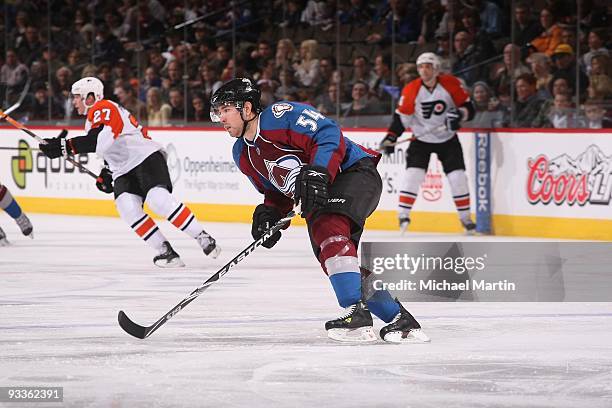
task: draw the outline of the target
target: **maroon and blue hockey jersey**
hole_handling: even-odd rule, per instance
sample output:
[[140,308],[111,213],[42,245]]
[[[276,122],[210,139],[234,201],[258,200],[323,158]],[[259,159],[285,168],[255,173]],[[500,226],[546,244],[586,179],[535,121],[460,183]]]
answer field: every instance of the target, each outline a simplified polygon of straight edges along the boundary
[[278,102],[268,107],[260,114],[257,132],[253,141],[249,141],[242,137],[237,139],[233,148],[233,157],[237,166],[250,180],[259,192],[265,195],[264,204],[278,208],[284,214],[292,208],[295,180],[302,166],[306,164],[321,166],[327,168],[332,183],[338,173],[348,168],[361,159],[368,157],[378,161],[380,154],[359,145],[344,137],[337,124],[317,111],[312,106],[293,102]]

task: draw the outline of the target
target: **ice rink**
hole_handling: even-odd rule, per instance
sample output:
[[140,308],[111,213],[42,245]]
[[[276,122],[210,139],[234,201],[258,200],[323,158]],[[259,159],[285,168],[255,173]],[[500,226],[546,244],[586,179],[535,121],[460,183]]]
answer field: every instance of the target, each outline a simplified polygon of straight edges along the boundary
[[[252,241],[248,224],[205,223],[206,229],[216,237],[224,251],[218,260],[206,259],[196,243],[165,222],[158,223],[188,266],[181,269],[160,269],[152,265],[153,252],[118,218],[73,217],[32,214],[36,240],[23,238],[12,220],[2,212],[0,222],[13,246],[0,248],[0,386],[64,386],[64,404],[0,403],[9,408],[21,406],[116,407],[612,407],[612,308],[610,303],[412,303],[406,305],[432,339],[431,344],[395,345],[379,342],[367,345],[344,345],[327,339],[323,323],[340,312],[330,285],[313,258],[304,227],[291,227],[273,250],[258,249],[147,340],[134,339],[122,331],[116,320],[120,308],[139,324],[150,325]],[[364,240],[397,239],[397,232],[366,232]],[[466,237],[412,235],[404,239],[453,240]],[[383,322],[374,321],[377,332]]]

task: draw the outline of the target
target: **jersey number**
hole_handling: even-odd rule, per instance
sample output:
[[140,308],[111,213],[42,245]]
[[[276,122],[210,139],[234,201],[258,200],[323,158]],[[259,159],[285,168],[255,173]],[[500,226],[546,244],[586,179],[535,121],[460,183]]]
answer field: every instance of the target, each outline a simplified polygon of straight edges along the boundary
[[[305,109],[302,115],[299,116],[296,123],[301,126],[306,127],[310,127],[311,132],[315,132],[318,128],[317,120],[326,118],[325,116],[318,112],[307,109]],[[306,118],[307,115],[310,118]]]
[[93,118],[93,122],[95,123],[99,122],[102,115],[103,113],[105,122],[110,120],[110,109],[102,109],[94,112]]

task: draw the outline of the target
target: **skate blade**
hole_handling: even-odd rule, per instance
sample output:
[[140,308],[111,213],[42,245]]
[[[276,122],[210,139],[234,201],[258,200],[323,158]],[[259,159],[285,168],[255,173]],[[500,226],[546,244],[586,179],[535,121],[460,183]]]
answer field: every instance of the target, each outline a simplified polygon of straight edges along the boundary
[[212,257],[210,258],[215,259],[220,255],[221,251],[221,248],[218,246],[217,246],[206,256]]
[[154,262],[155,265],[161,268],[173,268],[184,267],[185,265],[183,262],[180,258],[175,258],[169,262],[161,261]]
[[363,327],[356,329],[331,329],[327,331],[328,337],[333,340],[340,342],[353,343],[365,343],[370,342],[377,341],[377,338],[372,328],[373,327]]
[[384,341],[392,343],[407,343],[411,344],[424,343],[429,343],[431,340],[423,331],[422,329],[411,329],[406,335],[402,332],[397,331],[388,333],[384,338]]
[[407,232],[409,225],[409,223],[405,223],[405,224],[400,225],[400,232],[401,236],[404,236]]

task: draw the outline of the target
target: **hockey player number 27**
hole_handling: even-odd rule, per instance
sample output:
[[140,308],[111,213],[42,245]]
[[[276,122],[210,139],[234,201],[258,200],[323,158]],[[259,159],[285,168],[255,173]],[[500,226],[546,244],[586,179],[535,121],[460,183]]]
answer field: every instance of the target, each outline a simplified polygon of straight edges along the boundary
[[95,123],[99,122],[102,114],[104,114],[104,119],[105,121],[109,121],[110,119],[110,109],[102,109],[94,112],[93,119],[93,123]]
[[[313,111],[305,108],[302,115],[299,116],[296,123],[301,126],[306,127],[310,127],[311,132],[315,132],[318,129],[317,120],[326,118],[325,116],[318,112]],[[306,118],[307,115],[310,118]]]

